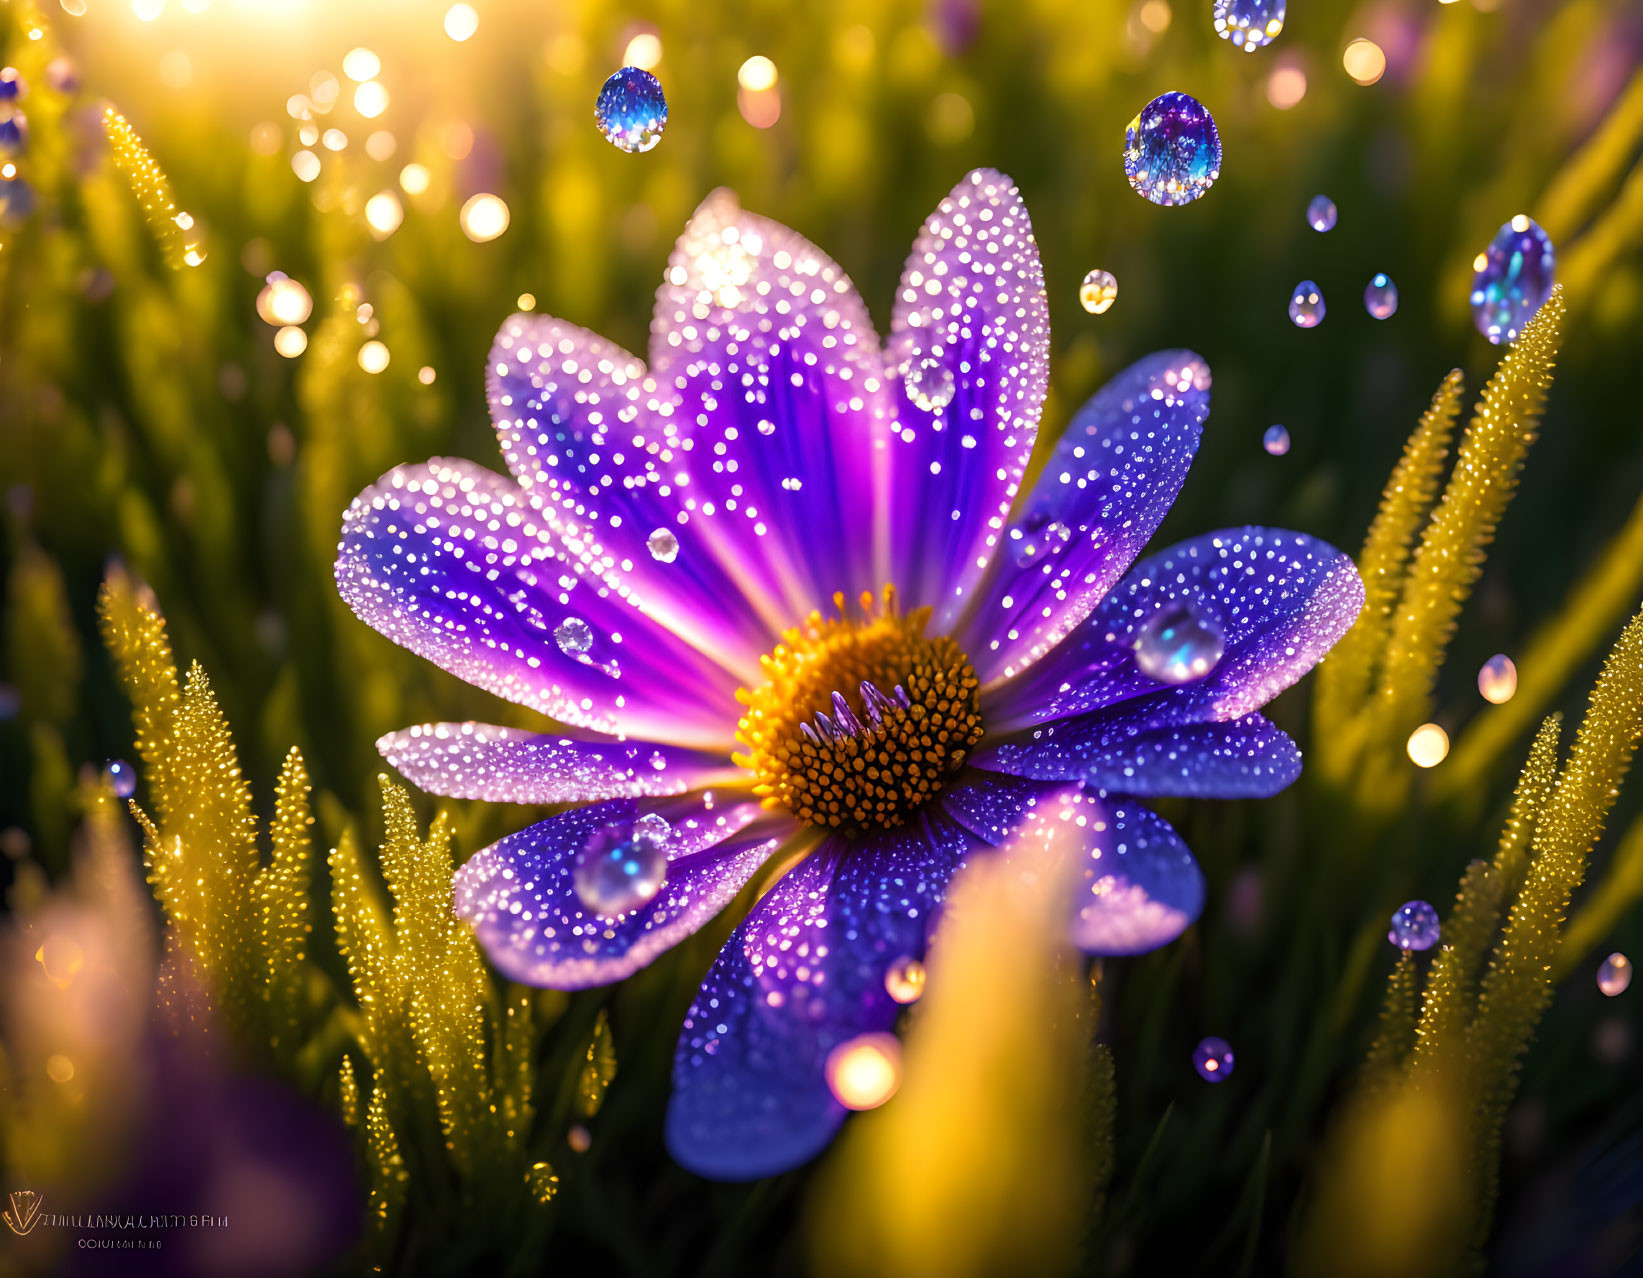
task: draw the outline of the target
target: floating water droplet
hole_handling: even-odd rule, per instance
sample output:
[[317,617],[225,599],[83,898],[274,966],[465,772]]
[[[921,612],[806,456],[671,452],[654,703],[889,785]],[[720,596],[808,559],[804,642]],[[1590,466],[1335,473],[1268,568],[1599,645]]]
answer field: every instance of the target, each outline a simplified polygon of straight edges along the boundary
[[905,956],[893,962],[885,974],[885,987],[892,999],[899,1004],[909,1004],[918,1000],[925,986],[926,972],[924,965],[916,958]]
[[553,632],[557,644],[561,651],[568,655],[579,655],[587,653],[593,645],[593,631],[587,622],[578,617],[567,617]]
[[1125,173],[1133,189],[1152,203],[1169,206],[1186,204],[1202,196],[1219,176],[1223,151],[1215,122],[1207,109],[1195,99],[1181,92],[1166,92],[1153,100],[1128,124],[1124,155]]
[[1388,939],[1400,949],[1422,951],[1429,949],[1439,941],[1441,931],[1438,913],[1430,903],[1422,900],[1411,900],[1400,907],[1392,916]]
[[1607,996],[1614,997],[1624,992],[1630,985],[1632,978],[1632,965],[1625,953],[1613,952],[1605,959],[1598,969],[1597,982],[1600,991]]
[[130,798],[135,792],[137,781],[135,772],[131,765],[122,759],[112,759],[106,763],[103,775],[105,781],[119,799]]
[[1407,740],[1406,749],[1411,760],[1419,767],[1430,768],[1437,766],[1446,758],[1449,748],[1449,739],[1445,730],[1437,723],[1426,723],[1415,729]]
[[1178,685],[1202,678],[1214,670],[1224,653],[1225,642],[1222,630],[1184,599],[1164,604],[1138,633],[1133,645],[1137,667],[1149,677],[1161,682]]
[[647,548],[654,559],[664,563],[673,563],[678,556],[680,545],[677,537],[670,529],[658,528],[647,537]]
[[1378,320],[1386,320],[1397,310],[1398,302],[1397,288],[1391,279],[1384,273],[1377,273],[1366,287],[1364,295],[1365,308],[1372,317]]
[[26,83],[19,72],[14,66],[0,67],[0,101],[14,100],[23,96],[26,91]]
[[647,152],[658,143],[666,125],[668,109],[662,87],[654,75],[637,67],[623,68],[607,79],[596,100],[596,121],[603,136],[619,149],[631,153]]
[[1335,204],[1327,195],[1319,193],[1309,202],[1306,212],[1306,219],[1310,227],[1320,233],[1330,231],[1336,225],[1338,212]]
[[899,1086],[901,1071],[901,1047],[895,1036],[887,1033],[866,1033],[839,1043],[828,1055],[824,1071],[828,1086],[840,1104],[852,1110],[866,1110],[882,1105],[892,1097]]
[[1288,309],[1289,317],[1296,326],[1309,329],[1317,326],[1326,315],[1326,304],[1320,288],[1313,280],[1303,280],[1294,288]]
[[1513,341],[1550,295],[1554,283],[1555,255],[1549,236],[1535,221],[1521,214],[1502,225],[1491,243],[1474,261],[1474,274],[1470,302],[1476,328],[1494,344]]
[[908,371],[905,382],[910,397],[916,405],[925,411],[936,412],[944,408],[952,400],[955,390],[954,374],[946,365],[937,359],[926,357]]
[[1286,15],[1285,0],[1215,0],[1212,12],[1214,28],[1221,37],[1250,53],[1269,43],[1281,33]]
[[1271,455],[1278,456],[1286,454],[1289,450],[1291,442],[1290,435],[1286,427],[1279,423],[1270,427],[1264,432],[1262,441],[1265,451]]
[[1080,303],[1089,314],[1104,314],[1116,301],[1118,286],[1117,279],[1111,272],[1098,268],[1092,270],[1085,276],[1080,289]]
[[1234,1070],[1235,1056],[1230,1044],[1224,1038],[1209,1036],[1200,1041],[1193,1053],[1194,1068],[1202,1078],[1216,1084],[1229,1076]]
[[656,897],[666,879],[667,858],[662,840],[635,824],[629,831],[618,825],[607,826],[595,832],[580,853],[573,869],[573,887],[582,904],[601,917],[613,917],[641,907]]
[[1480,694],[1486,700],[1494,704],[1504,704],[1512,699],[1517,689],[1517,672],[1514,663],[1505,654],[1495,654],[1478,671],[1477,683]]

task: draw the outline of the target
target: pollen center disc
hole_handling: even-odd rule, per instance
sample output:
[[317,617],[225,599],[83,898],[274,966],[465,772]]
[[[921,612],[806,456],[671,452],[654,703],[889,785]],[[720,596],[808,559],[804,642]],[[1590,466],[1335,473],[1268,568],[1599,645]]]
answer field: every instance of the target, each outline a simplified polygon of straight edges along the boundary
[[755,788],[767,806],[783,807],[808,824],[855,834],[901,826],[939,792],[983,735],[977,674],[958,644],[949,637],[925,637],[930,608],[899,614],[891,587],[878,599],[863,593],[860,618],[846,616],[844,595],[835,596],[840,617],[813,613],[760,661],[767,681],[757,689],[737,692],[746,709],[736,732],[743,751],[734,758],[757,777]]

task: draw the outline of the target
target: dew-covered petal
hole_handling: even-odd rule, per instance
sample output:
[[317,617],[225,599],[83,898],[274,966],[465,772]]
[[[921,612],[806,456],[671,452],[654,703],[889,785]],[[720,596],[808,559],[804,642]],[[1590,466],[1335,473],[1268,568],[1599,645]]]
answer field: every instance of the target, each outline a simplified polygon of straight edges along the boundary
[[469,721],[419,725],[380,737],[376,746],[389,763],[423,791],[447,797],[530,804],[557,804],[627,797],[661,797],[733,782],[746,776],[722,755],[649,742],[542,733]]
[[1106,955],[1134,955],[1154,950],[1176,939],[1201,914],[1205,893],[1203,878],[1194,858],[1173,828],[1150,810],[1133,803],[1108,800],[1099,805],[1106,808],[1105,820],[1096,822],[1073,902],[1073,940],[1085,952]]
[[[455,913],[471,925],[492,963],[511,980],[550,988],[579,989],[612,983],[643,967],[703,925],[724,907],[792,830],[790,823],[759,820],[759,805],[746,801],[713,803],[696,797],[668,802],[615,799],[575,809],[530,826],[476,853],[454,876]],[[669,821],[667,876],[657,896],[641,907],[611,918],[594,913],[577,894],[573,878],[578,858],[598,832],[611,825],[628,826],[650,812]]]
[[939,816],[856,844],[832,837],[775,883],[732,935],[706,977],[686,1018],[676,1053],[666,1135],[669,1151],[685,1168],[716,1179],[743,1180],[779,1173],[812,1157],[830,1140],[846,1112],[829,1090],[823,1071],[831,1049],[858,1034],[890,1030],[900,1009],[884,986],[887,969],[901,957],[924,957],[927,928],[972,840]]
[[941,803],[949,816],[976,837],[995,848],[1005,843],[1027,815],[1049,796],[1061,794],[1066,788],[1064,783],[1048,782],[1019,775],[970,769],[942,794]]
[[596,334],[547,315],[520,312],[504,322],[492,345],[485,378],[491,414],[508,467],[543,515],[569,558],[734,670],[755,672],[769,632],[737,585],[735,564],[728,566],[687,531],[679,477],[687,459],[673,397],[660,390],[642,360]]
[[711,546],[723,563],[736,565],[738,579],[777,634],[842,590],[849,596],[883,583],[884,441],[890,426],[879,343],[863,304],[843,270],[807,240],[778,223],[743,211],[729,190],[711,194],[692,217],[669,259],[651,327],[651,366],[664,396],[662,429],[683,448],[663,476],[674,486],[678,537]]
[[[1350,558],[1317,538],[1283,530],[1249,527],[1219,531],[1182,542],[1136,565],[1082,626],[1025,674],[984,699],[983,712],[995,732],[1104,710],[1132,719],[1144,711],[1151,725],[1239,718],[1254,711],[1304,675],[1353,624],[1363,604],[1363,584]],[[1224,653],[1213,670],[1202,679],[1178,685],[1162,685],[1141,672],[1133,656],[1136,636],[1164,605],[1179,600],[1186,600],[1225,637]]]
[[617,594],[556,556],[553,537],[535,508],[513,481],[465,461],[439,459],[394,469],[360,495],[345,514],[335,573],[340,594],[356,614],[382,634],[479,687],[576,726],[698,746],[727,744],[738,716],[734,699],[735,679]]
[[1052,723],[1019,739],[985,747],[973,760],[976,766],[1043,780],[1074,779],[1101,790],[1121,794],[1232,798],[1267,798],[1291,784],[1301,773],[1301,754],[1290,738],[1263,716],[1254,713],[1230,722],[1190,723],[1138,730],[1134,724],[1096,714]]
[[1172,504],[1192,462],[1209,409],[1211,377],[1207,362],[1189,350],[1156,352],[1132,365],[1090,399],[1072,420],[1026,502],[1005,533],[1003,554],[984,592],[984,605],[970,615],[970,644],[983,684],[1014,676],[1048,652],[1092,612],[1141,552]]
[[935,629],[947,630],[967,604],[1001,545],[1002,529],[1033,447],[1048,380],[1049,323],[1042,270],[1027,210],[1009,177],[980,168],[966,176],[939,205],[917,236],[899,285],[887,352],[898,428],[891,444],[892,577],[909,602],[936,606]]

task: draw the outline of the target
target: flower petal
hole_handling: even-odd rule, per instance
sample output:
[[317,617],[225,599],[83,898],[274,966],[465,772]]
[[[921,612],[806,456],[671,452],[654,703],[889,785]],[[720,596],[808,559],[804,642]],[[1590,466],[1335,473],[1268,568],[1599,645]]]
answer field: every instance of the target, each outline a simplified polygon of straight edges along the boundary
[[1137,730],[1134,725],[1095,714],[1049,724],[1018,741],[1000,743],[979,752],[973,761],[977,766],[1043,780],[1058,778],[1078,779],[1097,789],[1120,794],[1232,798],[1267,798],[1291,784],[1301,773],[1301,756],[1292,739],[1258,713],[1228,722],[1196,723]]
[[1171,942],[1196,920],[1203,907],[1205,891],[1202,874],[1188,849],[1170,825],[1148,809],[1132,803],[1106,801],[1107,816],[1094,835],[1074,904],[1073,942],[1086,952],[1105,955],[1130,955],[1148,952]]
[[971,841],[961,830],[939,818],[885,833],[859,845],[834,837],[785,874],[755,906],[727,943],[706,977],[686,1018],[676,1054],[665,1139],[674,1158],[691,1171],[717,1179],[744,1180],[781,1172],[813,1156],[829,1141],[846,1113],[825,1083],[825,1064],[833,1047],[862,1033],[890,1030],[900,1009],[885,989],[886,970],[900,957],[923,958],[930,921]]
[[1005,533],[1003,556],[970,623],[986,627],[969,645],[984,684],[1015,675],[1048,652],[1092,612],[1144,548],[1172,504],[1191,465],[1209,409],[1211,375],[1206,361],[1189,350],[1157,351],[1134,364],[1094,395],[1073,418],[1020,514]]
[[727,666],[756,674],[758,655],[766,649],[769,630],[748,605],[734,575],[683,529],[676,471],[684,458],[674,406],[637,358],[597,335],[547,315],[520,313],[503,323],[493,344],[485,376],[491,413],[507,465],[540,511],[568,557]]
[[[1099,711],[1149,721],[1151,725],[1239,718],[1254,711],[1304,675],[1352,625],[1363,605],[1363,584],[1350,558],[1322,541],[1298,532],[1252,527],[1214,532],[1176,545],[1140,563],[1072,636],[1024,675],[983,700],[984,717],[998,731]],[[1136,634],[1166,603],[1185,599],[1222,630],[1226,649],[1214,670],[1201,680],[1177,686],[1163,685],[1139,671],[1132,652]]]
[[1066,782],[1048,782],[1005,773],[970,770],[944,792],[940,801],[949,816],[968,831],[991,846],[1003,846],[1029,812],[1047,797],[1065,793]]
[[530,804],[585,802],[621,797],[671,796],[745,776],[721,755],[632,740],[596,740],[471,722],[423,724],[384,736],[375,744],[386,760],[414,784],[426,792],[447,797]]
[[967,175],[938,206],[916,238],[898,289],[889,348],[898,431],[890,450],[893,479],[891,576],[908,602],[935,606],[935,630],[946,632],[964,608],[1000,546],[1000,534],[1033,447],[1048,382],[1049,321],[1042,271],[1027,210],[1009,177],[980,168]]
[[[673,805],[639,804],[631,799],[616,799],[569,811],[542,821],[479,851],[455,873],[454,886],[455,913],[471,925],[492,963],[511,980],[558,989],[579,989],[612,983],[640,969],[703,925],[730,901],[793,828],[758,820],[759,806],[748,801],[711,809],[694,799]],[[595,833],[612,824],[632,824],[643,810],[657,812],[670,822],[668,875],[658,895],[641,908],[610,918],[591,911],[573,886],[577,859]]]
[[357,615],[384,635],[475,685],[569,723],[607,733],[629,733],[697,745],[727,744],[738,714],[734,700],[734,679],[663,627],[595,581],[585,580],[559,558],[541,516],[512,481],[461,460],[438,460],[394,469],[360,495],[346,512],[335,571],[340,594]]
[[691,219],[670,257],[652,325],[651,358],[655,379],[668,398],[669,432],[684,448],[669,474],[678,489],[679,536],[707,543],[738,575],[778,634],[843,590],[848,596],[883,583],[880,523],[885,517],[882,479],[888,412],[878,340],[861,300],[843,270],[804,238],[772,221],[743,212],[730,191],[711,194]]

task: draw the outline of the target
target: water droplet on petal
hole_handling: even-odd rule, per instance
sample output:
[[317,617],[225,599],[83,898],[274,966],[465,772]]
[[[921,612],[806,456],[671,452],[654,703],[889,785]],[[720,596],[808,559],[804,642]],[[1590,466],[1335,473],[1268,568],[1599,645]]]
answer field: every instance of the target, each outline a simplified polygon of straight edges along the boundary
[[955,384],[952,371],[943,363],[937,359],[926,357],[909,369],[905,381],[909,396],[918,407],[929,412],[939,412],[951,401],[955,392]]
[[658,528],[647,537],[647,548],[654,559],[664,563],[672,563],[678,556],[680,545],[677,537],[670,529]]
[[899,1004],[909,1004],[915,1002],[922,994],[926,979],[926,967],[917,959],[907,955],[893,962],[885,975],[885,987],[892,999]]
[[658,143],[666,125],[668,109],[662,88],[656,77],[647,71],[630,66],[617,71],[604,83],[596,102],[596,121],[603,136],[619,149],[631,153],[647,152]]
[[1600,991],[1607,996],[1614,997],[1624,992],[1630,985],[1632,978],[1632,965],[1625,953],[1613,952],[1605,959],[1598,969],[1597,982]]
[[1337,206],[1326,194],[1318,194],[1309,202],[1306,212],[1306,219],[1310,227],[1320,233],[1330,231],[1337,223]]
[[1294,288],[1288,309],[1289,317],[1296,326],[1309,329],[1317,326],[1326,315],[1326,304],[1320,288],[1313,280],[1303,280]]
[[636,837],[647,838],[664,845],[672,833],[671,824],[659,813],[651,812],[641,816],[634,822],[634,832]]
[[1441,931],[1438,913],[1431,904],[1423,900],[1411,900],[1400,907],[1392,916],[1387,939],[1401,949],[1423,951],[1437,944]]
[[602,917],[613,917],[641,907],[656,897],[665,881],[668,857],[661,841],[635,823],[630,830],[618,825],[611,825],[595,831],[579,854],[572,875],[575,892],[585,907]]
[[1085,276],[1080,289],[1080,303],[1089,314],[1104,314],[1116,301],[1118,286],[1117,278],[1110,272],[1098,268],[1092,270]]
[[1207,109],[1195,99],[1181,92],[1166,92],[1153,100],[1128,124],[1124,154],[1125,172],[1133,189],[1152,203],[1169,206],[1186,204],[1202,196],[1219,176],[1223,151],[1215,122]]
[[123,799],[131,797],[135,792],[137,781],[135,771],[129,763],[121,759],[112,759],[106,763],[103,775],[105,780],[116,796]]
[[1214,1083],[1222,1081],[1234,1071],[1235,1057],[1230,1044],[1223,1038],[1211,1036],[1204,1038],[1193,1051],[1193,1067],[1204,1080]]
[[1521,214],[1501,226],[1488,248],[1474,260],[1474,274],[1470,302],[1476,328],[1494,344],[1513,341],[1549,297],[1554,283],[1555,254],[1549,236],[1536,222]]
[[1277,424],[1270,427],[1264,432],[1262,441],[1265,451],[1271,455],[1278,456],[1286,454],[1289,450],[1291,442],[1290,435],[1285,426]]
[[1398,291],[1392,280],[1385,273],[1377,273],[1366,287],[1364,295],[1365,308],[1372,317],[1378,320],[1386,320],[1396,311],[1398,304]]
[[1212,12],[1214,28],[1221,37],[1250,53],[1269,43],[1279,35],[1283,28],[1286,12],[1285,0],[1215,0]]
[[587,622],[578,617],[568,617],[557,626],[553,633],[557,644],[561,651],[568,655],[579,655],[587,653],[593,645],[593,631]]
[[1050,521],[1040,526],[1035,526],[1035,521],[1030,518],[1023,521],[1021,525],[1011,530],[1009,536],[1009,549],[1012,561],[1019,566],[1026,566],[1038,560],[1048,553],[1070,541],[1073,535],[1069,527],[1059,521]]
[[1164,683],[1178,685],[1202,678],[1214,670],[1224,653],[1225,642],[1222,630],[1184,599],[1164,604],[1138,633],[1133,645],[1137,667],[1149,677]]
[[1504,704],[1512,699],[1517,689],[1517,673],[1514,662],[1504,654],[1496,654],[1483,664],[1478,673],[1477,683],[1480,694],[1486,700],[1494,704]]

